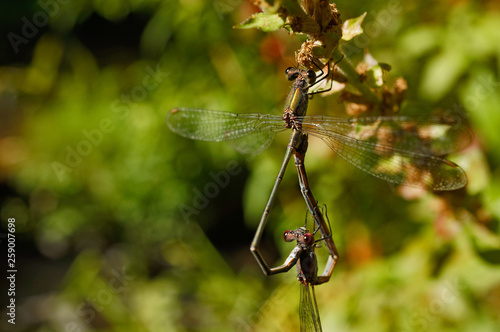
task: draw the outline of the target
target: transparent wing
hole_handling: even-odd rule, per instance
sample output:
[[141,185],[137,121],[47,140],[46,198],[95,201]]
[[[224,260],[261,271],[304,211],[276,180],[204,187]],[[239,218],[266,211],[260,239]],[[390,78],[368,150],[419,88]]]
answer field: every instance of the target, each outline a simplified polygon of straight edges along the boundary
[[391,146],[401,151],[419,151],[426,154],[437,156],[442,156],[462,149],[469,145],[473,136],[470,130],[460,119],[439,117],[415,118],[399,116],[363,117],[356,119],[352,119],[324,116],[305,116],[300,119],[304,125],[315,127],[322,130],[339,134],[359,141],[370,140],[380,145]]
[[300,302],[299,306],[300,326],[300,332],[315,332],[322,331],[318,308],[317,306],[314,289],[314,286],[308,284],[304,285],[300,284]]
[[393,183],[439,191],[459,189],[467,184],[467,178],[464,171],[456,164],[445,159],[431,155],[428,149],[417,149],[413,150],[397,148],[395,144],[391,145],[388,141],[383,144],[378,141],[376,137],[368,137],[364,139],[358,139],[331,131],[326,131],[317,126],[303,125],[303,130],[322,139],[332,149],[345,160],[362,170],[374,176]]
[[226,112],[196,109],[178,108],[170,111],[167,115],[166,120],[167,124],[172,131],[184,137],[197,140],[220,142],[221,141],[231,141],[235,148],[242,153],[255,155],[267,148],[276,133],[286,129],[281,116],[256,113],[248,114],[237,114]]

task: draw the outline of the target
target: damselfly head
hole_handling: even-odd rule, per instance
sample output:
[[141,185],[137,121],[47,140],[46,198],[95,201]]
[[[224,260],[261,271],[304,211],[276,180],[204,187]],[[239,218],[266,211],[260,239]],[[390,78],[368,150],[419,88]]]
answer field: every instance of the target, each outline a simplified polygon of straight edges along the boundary
[[314,244],[314,236],[310,233],[305,233],[303,236],[303,242],[308,246],[310,246]]
[[315,83],[317,77],[315,72],[312,70],[307,70],[306,73],[308,84],[312,84]]
[[283,238],[285,242],[289,242],[293,241],[296,237],[294,232],[290,230],[284,231]]
[[288,80],[291,81],[296,80],[300,73],[300,71],[298,68],[292,67],[290,67],[286,69],[285,74]]

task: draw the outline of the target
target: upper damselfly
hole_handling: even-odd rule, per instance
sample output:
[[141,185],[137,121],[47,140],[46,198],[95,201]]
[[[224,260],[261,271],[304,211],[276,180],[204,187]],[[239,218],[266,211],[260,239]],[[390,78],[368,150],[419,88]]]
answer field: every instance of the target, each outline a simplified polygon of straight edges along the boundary
[[404,116],[384,116],[360,117],[356,119],[320,115],[306,116],[310,86],[314,84],[315,75],[313,71],[288,68],[286,73],[289,80],[295,80],[282,116],[259,113],[242,114],[190,108],[176,108],[167,113],[167,123],[171,130],[180,135],[191,139],[209,141],[231,141],[239,152],[255,155],[267,148],[276,133],[291,128],[292,132],[291,147],[295,147],[298,135],[294,139],[294,133],[304,133],[320,138],[341,157],[358,168],[374,176],[393,183],[439,191],[459,189],[467,184],[467,178],[464,171],[456,164],[442,157],[466,146],[472,140],[468,128],[455,119],[438,117],[416,118]]

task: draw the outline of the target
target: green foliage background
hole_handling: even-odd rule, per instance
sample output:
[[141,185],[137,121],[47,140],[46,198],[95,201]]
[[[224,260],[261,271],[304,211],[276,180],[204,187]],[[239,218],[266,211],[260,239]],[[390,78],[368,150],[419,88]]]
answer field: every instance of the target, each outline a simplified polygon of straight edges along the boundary
[[[230,145],[189,141],[170,132],[163,119],[170,108],[182,106],[231,111],[279,113],[291,83],[284,79],[284,69],[294,64],[294,54],[302,40],[300,36],[231,28],[256,10],[250,4],[233,0],[197,1],[53,1],[3,5],[2,24],[3,40],[0,73],[0,135],[1,226],[6,234],[7,218],[16,218],[18,324],[12,326],[1,319],[3,331],[297,331],[299,288],[294,272],[268,278],[263,275],[248,249],[284,153],[288,135],[279,135],[268,150],[251,160],[237,154]],[[500,78],[500,8],[495,1],[345,1],[337,4],[343,20],[366,13],[364,34],[348,44],[352,63],[359,61],[366,47],[378,61],[391,64],[390,77],[404,76],[408,83],[408,112],[463,111],[475,133],[475,142],[462,153],[450,157],[469,173],[468,189],[439,195],[398,189],[360,172],[336,156],[321,142],[311,140],[306,163],[315,197],[326,205],[341,258],[330,282],[316,288],[324,331],[498,331],[500,327],[500,240],[499,236],[500,200]],[[292,166],[286,175],[270,219],[262,248],[269,261],[280,265],[292,247],[281,240],[282,231],[303,225],[305,208]],[[309,113],[347,116],[334,95],[311,100]],[[7,34],[23,35],[23,18],[40,24],[33,36],[14,47]]]

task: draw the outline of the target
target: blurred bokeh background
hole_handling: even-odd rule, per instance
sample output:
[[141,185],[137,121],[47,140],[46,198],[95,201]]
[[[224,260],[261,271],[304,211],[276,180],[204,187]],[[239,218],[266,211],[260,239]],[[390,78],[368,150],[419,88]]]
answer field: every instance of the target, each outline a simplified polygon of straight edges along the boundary
[[[164,122],[169,109],[181,106],[240,112],[280,113],[291,83],[284,79],[284,69],[295,64],[294,55],[304,38],[281,31],[273,33],[231,28],[257,10],[249,2],[236,0],[182,0],[72,1],[44,0],[2,3],[0,70],[0,174],[2,275],[6,270],[7,218],[16,218],[16,325],[6,323],[7,279],[1,278],[1,331],[298,331],[299,286],[293,270],[284,275],[264,277],[248,249],[281,162],[289,135],[280,133],[268,150],[252,159],[239,155],[229,144],[190,141],[171,133]],[[330,282],[315,288],[324,331],[500,331],[500,134],[500,7],[497,1],[348,1],[337,2],[343,21],[365,13],[365,34],[345,45],[355,65],[367,48],[377,60],[392,65],[388,80],[401,76],[408,80],[407,112],[424,114],[453,112],[469,123],[476,137],[468,149],[449,157],[468,172],[469,187],[455,192],[436,194],[395,187],[359,171],[338,157],[323,142],[311,139],[306,165],[315,197],[326,206],[341,258]],[[283,231],[303,225],[306,208],[299,190],[295,170],[291,166],[285,177],[264,236],[262,250],[270,264],[280,265],[294,245],[282,241]],[[311,100],[309,114],[347,115],[335,95]]]

